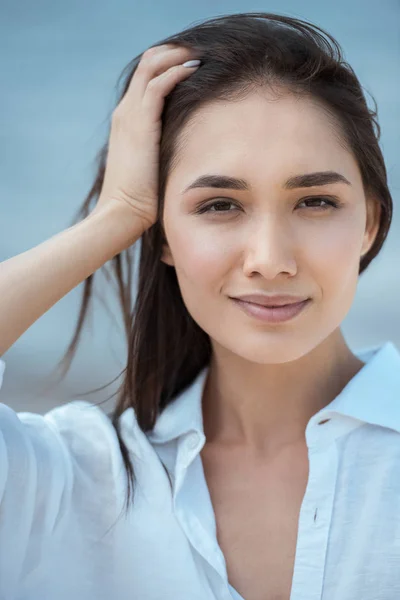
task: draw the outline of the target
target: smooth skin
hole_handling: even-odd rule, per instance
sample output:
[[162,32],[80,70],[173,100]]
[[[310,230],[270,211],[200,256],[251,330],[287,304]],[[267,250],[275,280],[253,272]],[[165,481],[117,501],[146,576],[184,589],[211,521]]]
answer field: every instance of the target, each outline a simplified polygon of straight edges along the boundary
[[141,236],[156,220],[158,197],[158,158],[161,133],[161,116],[165,97],[178,82],[188,77],[197,68],[181,66],[187,61],[198,58],[193,50],[169,44],[148,49],[143,55],[125,96],[113,112],[105,177],[101,193],[95,208],[87,218],[29,250],[0,263],[0,355],[4,354],[31,325],[64,296],[112,258],[136,242]]

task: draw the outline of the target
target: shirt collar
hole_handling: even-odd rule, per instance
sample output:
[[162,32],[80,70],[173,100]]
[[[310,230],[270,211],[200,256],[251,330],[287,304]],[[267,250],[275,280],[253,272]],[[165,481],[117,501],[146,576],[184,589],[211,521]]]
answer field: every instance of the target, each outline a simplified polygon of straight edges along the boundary
[[207,366],[200,371],[191,384],[184,389],[171,403],[167,405],[157,419],[153,430],[147,433],[147,437],[151,442],[160,443],[164,443],[180,437],[190,431],[204,432],[202,409],[202,398],[209,367]]
[[[368,423],[394,429],[400,432],[400,353],[396,347],[390,340],[385,343],[354,352],[356,356],[366,363],[362,368],[348,383],[334,400],[315,415],[311,420],[321,419],[325,413],[334,412]],[[160,444],[179,438],[190,431],[195,431],[204,435],[202,408],[201,402],[209,367],[202,369],[192,383],[175,398],[163,411],[159,416],[153,429],[146,434],[150,442]]]
[[362,369],[351,379],[341,392],[324,410],[337,412],[363,422],[393,429],[400,432],[400,352],[390,340],[381,345],[368,348],[355,353],[358,357],[366,363]]

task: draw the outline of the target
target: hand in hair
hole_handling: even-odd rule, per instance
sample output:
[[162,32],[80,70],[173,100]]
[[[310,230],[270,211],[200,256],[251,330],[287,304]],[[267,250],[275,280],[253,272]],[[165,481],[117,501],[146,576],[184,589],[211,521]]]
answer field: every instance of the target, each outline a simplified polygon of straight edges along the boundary
[[[161,135],[161,117],[164,105],[164,99],[180,81],[189,76],[199,65],[193,64],[194,50],[179,46],[167,44],[150,48],[143,53],[125,94],[113,113],[106,165],[103,184],[95,212],[108,203],[117,201],[126,204],[143,225],[143,231],[152,226],[157,218],[158,195],[159,147]],[[182,63],[190,61],[185,67]]]

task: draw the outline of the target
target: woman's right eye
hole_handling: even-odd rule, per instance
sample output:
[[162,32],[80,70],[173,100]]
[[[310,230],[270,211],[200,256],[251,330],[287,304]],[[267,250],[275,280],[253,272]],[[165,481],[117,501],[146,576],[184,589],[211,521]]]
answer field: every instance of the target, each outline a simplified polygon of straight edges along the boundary
[[[198,212],[198,214],[208,213],[209,212],[214,213],[218,212],[221,213],[232,212],[232,210],[221,210],[221,206],[226,206],[224,207],[231,205],[235,207],[237,206],[232,202],[227,200],[218,200],[200,208],[197,212]],[[212,210],[212,208],[216,208],[216,210]]]

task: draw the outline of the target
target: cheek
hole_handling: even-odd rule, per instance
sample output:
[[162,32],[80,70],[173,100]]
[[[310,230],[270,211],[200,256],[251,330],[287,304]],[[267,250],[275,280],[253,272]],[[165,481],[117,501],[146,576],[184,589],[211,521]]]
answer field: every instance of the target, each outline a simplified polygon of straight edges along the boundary
[[171,248],[174,256],[175,267],[178,279],[182,287],[189,286],[199,295],[205,295],[211,291],[218,291],[221,283],[221,278],[228,269],[232,261],[232,251],[228,248],[225,237],[218,234],[217,229],[210,228],[207,230],[199,227],[191,230],[187,228],[184,233],[180,232],[179,237],[175,238],[174,248]]
[[199,227],[191,229],[180,229],[179,235],[170,238],[170,247],[174,257],[174,264],[179,286],[184,303],[190,315],[199,326],[212,337],[221,326],[221,291],[231,271],[234,260],[235,249],[227,244],[227,236],[218,235],[217,228],[208,228],[208,230]]
[[320,289],[325,305],[334,304],[340,297],[349,304],[352,300],[357,286],[361,247],[362,243],[362,233],[359,218],[349,218],[349,215],[343,215],[344,217],[324,228],[320,228],[313,236],[311,231],[305,246],[307,254],[304,258],[305,262],[305,268],[309,267],[313,278]]

